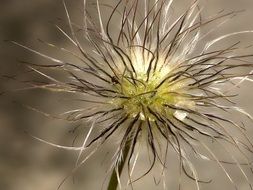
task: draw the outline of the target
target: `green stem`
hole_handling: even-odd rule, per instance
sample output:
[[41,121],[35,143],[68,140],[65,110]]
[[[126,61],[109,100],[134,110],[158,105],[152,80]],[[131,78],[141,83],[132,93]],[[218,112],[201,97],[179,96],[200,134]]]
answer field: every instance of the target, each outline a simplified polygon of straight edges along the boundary
[[[117,177],[116,168],[114,168],[112,175],[111,175],[107,190],[117,190],[118,185],[118,181]],[[126,146],[123,152],[123,158],[121,162],[119,163],[118,168],[119,175],[120,177],[124,166],[127,159],[128,154],[130,147],[128,144],[130,143],[126,143]]]

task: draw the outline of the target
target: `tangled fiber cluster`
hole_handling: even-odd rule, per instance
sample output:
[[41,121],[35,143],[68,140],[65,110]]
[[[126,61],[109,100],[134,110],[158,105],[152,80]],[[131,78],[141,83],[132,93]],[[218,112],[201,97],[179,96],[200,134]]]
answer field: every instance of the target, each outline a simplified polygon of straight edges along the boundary
[[[51,63],[46,65],[34,64],[28,64],[29,68],[47,78],[50,82],[41,85],[35,84],[32,87],[76,94],[80,94],[86,105],[79,108],[65,113],[68,121],[85,121],[92,124],[82,145],[77,147],[67,147],[51,143],[35,137],[39,140],[60,148],[79,151],[79,155],[76,166],[73,172],[83,164],[106,142],[110,141],[116,144],[117,148],[111,168],[118,181],[118,187],[122,188],[121,179],[122,170],[128,173],[128,185],[133,188],[135,182],[151,172],[155,165],[162,166],[161,174],[166,185],[166,166],[174,161],[167,158],[169,150],[173,150],[178,156],[179,160],[180,176],[184,175],[195,181],[196,189],[200,189],[201,183],[210,183],[210,181],[201,179],[192,161],[193,157],[189,155],[189,151],[198,159],[208,162],[216,162],[236,190],[238,187],[224,165],[229,164],[237,167],[251,189],[250,173],[244,170],[251,168],[251,162],[248,154],[252,152],[253,145],[243,124],[231,119],[230,113],[236,113],[247,118],[252,119],[248,113],[235,105],[233,91],[244,81],[251,81],[250,77],[253,64],[248,59],[253,54],[242,54],[249,47],[239,47],[240,42],[231,43],[224,48],[223,41],[239,34],[248,33],[253,31],[233,32],[208,41],[209,35],[227,21],[232,19],[238,12],[232,12],[220,11],[215,15],[205,19],[201,16],[203,9],[197,0],[188,4],[182,14],[178,15],[177,7],[173,7],[173,0],[120,0],[110,4],[97,0],[92,6],[96,7],[98,19],[92,19],[88,11],[84,8],[82,26],[73,23],[64,2],[64,5],[70,29],[70,35],[57,25],[57,27],[70,43],[76,47],[76,51],[71,51],[43,41],[47,45],[58,49],[73,58],[74,62],[67,62],[42,53],[17,43],[14,43],[49,60]],[[147,150],[145,155],[150,161],[149,167],[139,176],[135,176],[135,167],[138,163],[139,149]],[[57,69],[63,71],[70,81],[61,81],[51,76],[47,75],[45,69]],[[231,161],[221,160],[215,152],[209,146],[211,142],[216,144],[229,156]],[[225,145],[231,146],[241,156],[241,162]],[[85,49],[81,43],[84,39],[90,44]],[[90,153],[82,157],[86,150]],[[88,4],[84,0],[84,7]],[[221,48],[216,44],[222,44]]]

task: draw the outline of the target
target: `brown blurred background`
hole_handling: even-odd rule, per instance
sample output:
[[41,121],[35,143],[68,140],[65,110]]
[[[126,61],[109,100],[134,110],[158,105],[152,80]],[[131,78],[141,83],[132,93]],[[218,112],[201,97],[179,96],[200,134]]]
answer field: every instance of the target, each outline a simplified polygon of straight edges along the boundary
[[[21,48],[10,43],[5,40],[11,40],[16,41],[42,51],[46,53],[50,51],[42,44],[37,39],[39,38],[51,42],[60,46],[68,46],[65,39],[56,29],[53,24],[58,24],[67,30],[67,23],[63,6],[61,0],[0,0],[0,96],[0,190],[55,190],[74,165],[77,153],[59,150],[39,142],[30,137],[26,132],[50,141],[64,145],[71,145],[72,141],[75,137],[75,134],[68,132],[75,127],[75,125],[65,122],[48,118],[39,113],[26,108],[21,104],[30,105],[43,111],[51,113],[59,113],[72,103],[66,100],[66,105],[63,103],[67,95],[61,95],[41,90],[18,90],[26,86],[24,81],[43,79],[37,75],[28,73],[26,68],[18,60],[29,61],[35,63],[46,63],[47,61],[34,54],[28,52]],[[244,30],[253,30],[253,0],[202,0],[201,2],[204,6],[203,14],[210,15],[224,9],[228,11],[235,10],[246,10],[241,14],[232,20],[212,34],[210,38],[229,32]],[[105,173],[108,168],[108,164],[111,160],[105,156],[109,149],[108,147],[96,155],[80,169],[76,178],[75,183],[70,179],[62,186],[62,190],[99,190],[105,178]],[[231,187],[222,173],[209,166],[201,164],[201,167],[216,181],[202,187],[207,190],[220,189],[229,190]],[[253,84],[248,83],[239,88],[240,94],[238,100],[239,104],[249,112],[253,114]],[[73,19],[79,21],[82,9],[81,4],[82,2],[78,0],[74,1],[66,0]],[[163,188],[156,187],[149,176],[137,182],[135,186],[137,190],[144,189],[150,190]],[[172,177],[168,176],[168,190],[175,189],[177,180]],[[240,40],[245,41],[249,44],[253,44],[253,35],[241,35]],[[247,189],[246,185],[238,179],[237,181],[242,190]],[[186,1],[180,0],[179,4],[183,7]],[[186,190],[193,189],[190,185]],[[96,0],[86,0],[90,3]],[[81,129],[82,135],[86,129]],[[62,56],[54,52],[56,56]],[[171,166],[172,172],[175,167]],[[249,129],[252,135],[253,130]]]

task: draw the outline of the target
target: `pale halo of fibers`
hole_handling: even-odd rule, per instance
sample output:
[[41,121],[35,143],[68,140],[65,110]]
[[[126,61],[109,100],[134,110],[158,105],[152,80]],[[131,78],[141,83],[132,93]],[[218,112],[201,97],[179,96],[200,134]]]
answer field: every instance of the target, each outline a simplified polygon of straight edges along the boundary
[[[75,167],[68,177],[84,164],[90,157],[108,141],[115,143],[117,147],[108,174],[115,170],[120,190],[126,187],[134,188],[135,182],[150,175],[154,167],[158,165],[162,166],[163,185],[168,176],[166,166],[172,161],[167,160],[168,149],[172,149],[178,156],[180,174],[178,186],[181,187],[183,175],[194,181],[196,189],[201,189],[202,184],[209,184],[210,180],[201,178],[189,152],[197,159],[208,162],[215,162],[224,173],[230,183],[238,190],[238,186],[231,175],[224,165],[229,164],[235,166],[244,178],[250,189],[252,188],[248,170],[252,169],[248,154],[252,152],[252,145],[245,126],[227,117],[224,113],[233,112],[252,120],[252,116],[243,109],[235,105],[232,90],[243,82],[251,82],[253,63],[247,60],[253,54],[242,54],[238,50],[246,50],[251,47],[240,47],[240,42],[230,43],[226,48],[211,50],[217,44],[236,35],[251,34],[253,30],[234,32],[220,36],[205,43],[200,52],[198,45],[215,30],[212,29],[203,34],[202,29],[213,23],[218,24],[214,28],[219,27],[240,13],[220,11],[217,15],[206,18],[202,17],[202,13],[206,8],[200,6],[199,1],[193,1],[186,6],[185,11],[172,20],[172,9],[178,8],[172,6],[177,3],[172,0],[142,1],[138,0],[120,1],[108,5],[97,0],[91,5],[96,7],[98,18],[98,25],[94,22],[89,13],[85,8],[90,2],[84,1],[83,21],[81,27],[72,21],[65,2],[63,2],[70,30],[70,34],[57,25],[57,28],[76,49],[76,53],[46,42],[45,44],[78,59],[80,63],[69,63],[23,45],[16,42],[12,42],[50,61],[48,65],[27,63],[28,67],[36,73],[48,79],[48,84],[36,85],[31,88],[40,88],[58,92],[65,92],[83,95],[82,101],[86,102],[89,106],[67,111],[58,116],[72,122],[86,122],[90,124],[90,128],[83,140],[83,144],[77,147],[63,146],[32,136],[37,140],[55,147],[79,152]],[[221,160],[216,152],[210,148],[206,141],[221,144],[220,148],[226,150],[227,143],[243,156],[242,161],[235,157],[232,152],[226,151],[232,161]],[[135,175],[135,168],[138,167],[139,153],[136,145],[147,151],[146,159],[150,161],[149,165],[141,175]],[[59,69],[69,77],[69,82],[62,81],[42,71],[45,68]],[[126,162],[123,172],[127,173],[128,179],[125,185],[121,179],[120,167],[122,162]],[[89,49],[84,48],[76,31],[77,29],[90,45]],[[103,17],[105,9],[110,9],[111,13],[107,18]],[[238,137],[233,135],[230,128],[239,132]],[[251,71],[243,72],[239,68],[246,68]],[[93,137],[93,131],[97,131],[97,136]],[[129,150],[128,154],[124,156],[125,149]],[[87,150],[89,155],[82,157]],[[223,88],[224,85],[229,86],[228,90]]]

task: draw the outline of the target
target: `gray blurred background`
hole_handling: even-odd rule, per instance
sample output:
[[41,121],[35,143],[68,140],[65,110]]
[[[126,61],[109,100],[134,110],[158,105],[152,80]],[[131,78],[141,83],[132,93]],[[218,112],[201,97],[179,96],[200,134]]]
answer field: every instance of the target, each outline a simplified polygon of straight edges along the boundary
[[[58,24],[67,30],[67,23],[63,6],[61,0],[0,0],[0,96],[0,190],[55,190],[74,165],[77,153],[60,150],[41,143],[33,139],[26,132],[50,141],[64,145],[71,145],[72,142],[76,135],[70,132],[76,125],[46,117],[35,111],[27,109],[24,105],[29,105],[48,113],[56,114],[61,112],[74,103],[69,101],[69,95],[61,95],[41,90],[19,90],[26,86],[24,81],[35,80],[43,80],[38,75],[27,73],[28,70],[19,61],[27,61],[35,63],[46,63],[47,61],[8,42],[5,40],[11,40],[16,41],[47,53],[47,47],[39,42],[38,38],[51,42],[60,46],[64,47],[69,45],[66,40],[56,29],[52,24]],[[71,178],[60,188],[63,190],[100,190],[105,179],[106,171],[110,162],[110,157],[106,155],[110,148],[106,146],[102,151],[95,156],[89,161],[78,171],[74,183]],[[210,37],[229,32],[244,30],[253,30],[253,0],[202,0],[201,2],[204,6],[204,14],[211,15],[223,9],[228,11],[235,10],[245,10],[243,13],[215,32]],[[215,182],[202,186],[207,190],[220,189],[229,190],[231,187],[220,170],[212,169],[212,164],[205,163],[200,166]],[[239,89],[240,93],[238,100],[239,104],[249,112],[253,114],[253,84],[246,83]],[[68,7],[74,20],[80,21],[80,17],[82,9],[81,4],[82,2],[78,0],[74,1],[67,0]],[[150,190],[163,188],[155,186],[151,175],[137,182],[135,186],[137,190],[144,189]],[[173,175],[168,177],[168,190],[176,189],[177,178],[176,180]],[[245,41],[249,44],[253,44],[253,35],[240,35],[241,41]],[[248,188],[239,178],[236,181],[243,190]],[[185,1],[179,1],[181,6],[176,8],[182,9]],[[86,130],[81,127],[80,132],[81,136]],[[190,181],[191,186],[182,189],[188,190],[191,189],[192,183]],[[171,164],[171,171],[176,168]],[[56,51],[53,55],[60,56]],[[175,157],[171,157],[172,164]],[[88,0],[88,2],[96,2],[93,0]],[[252,135],[253,130],[249,129]]]

